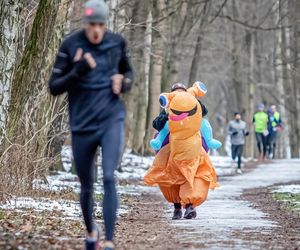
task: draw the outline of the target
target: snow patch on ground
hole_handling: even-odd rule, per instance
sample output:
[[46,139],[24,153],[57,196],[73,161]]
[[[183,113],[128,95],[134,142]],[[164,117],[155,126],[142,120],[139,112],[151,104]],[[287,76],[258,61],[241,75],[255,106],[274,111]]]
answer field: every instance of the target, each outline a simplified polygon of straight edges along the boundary
[[[132,154],[128,151],[125,151],[121,164],[121,171],[116,171],[116,176],[119,181],[118,190],[119,195],[125,194],[128,195],[139,195],[144,192],[157,192],[156,187],[147,187],[143,185],[142,180],[147,171],[151,166],[155,156],[143,157]],[[18,197],[14,197],[4,204],[0,205],[1,209],[33,209],[38,211],[45,210],[53,210],[55,209],[61,211],[66,217],[79,218],[81,213],[79,204],[77,201],[65,200],[54,200],[42,198]],[[45,181],[39,179],[34,181],[34,188],[54,192],[71,191],[75,193],[80,193],[80,186],[77,175],[68,172],[58,171],[57,172],[46,177]],[[235,171],[235,167],[233,167],[230,157],[212,156],[211,159],[216,168],[218,175],[224,175],[233,174]],[[71,171],[72,153],[69,147],[65,147],[62,156],[64,166],[65,170]],[[102,173],[101,165],[98,168],[98,179],[94,186],[95,194],[103,194]],[[95,209],[97,214],[102,210],[98,203]],[[123,212],[127,209],[123,207],[119,212]]]
[[[8,210],[15,209],[13,210],[22,212],[24,210],[32,209],[36,211],[54,211],[61,212],[67,219],[80,220],[82,219],[80,206],[77,201],[67,200],[54,200],[46,198],[42,198],[20,197],[14,197],[2,205],[1,204],[1,209]],[[95,202],[94,213],[96,217],[102,215],[102,208],[98,202]],[[125,213],[127,208],[123,206],[118,211],[119,214]]]
[[281,193],[287,193],[296,194],[300,194],[300,185],[298,184],[294,184],[292,185],[283,185],[276,187],[276,189],[272,192]]

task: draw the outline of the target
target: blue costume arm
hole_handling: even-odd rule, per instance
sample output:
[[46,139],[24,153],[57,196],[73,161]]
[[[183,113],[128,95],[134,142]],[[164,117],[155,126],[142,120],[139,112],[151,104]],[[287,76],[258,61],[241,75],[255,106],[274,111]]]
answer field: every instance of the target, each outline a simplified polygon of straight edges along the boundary
[[169,122],[166,122],[164,127],[161,129],[156,138],[151,140],[150,143],[151,148],[156,151],[160,150],[161,147],[165,139],[169,133]]
[[217,149],[221,147],[222,145],[223,144],[219,141],[213,138],[213,133],[212,128],[208,120],[204,118],[202,120],[201,128],[200,133],[201,131],[201,134],[205,140],[206,143],[209,149]]

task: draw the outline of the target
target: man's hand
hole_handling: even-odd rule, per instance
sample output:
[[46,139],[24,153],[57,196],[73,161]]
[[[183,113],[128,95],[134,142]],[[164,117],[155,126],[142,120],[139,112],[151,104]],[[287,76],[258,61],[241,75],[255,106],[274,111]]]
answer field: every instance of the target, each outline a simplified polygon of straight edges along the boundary
[[121,92],[122,86],[122,82],[124,78],[124,76],[120,74],[116,74],[114,75],[113,75],[111,79],[112,79],[112,89],[114,94],[119,95]]
[[96,62],[91,53],[85,53],[83,56],[84,58],[92,69],[96,68]]
[[86,61],[90,67],[91,68],[93,69],[96,68],[96,62],[91,53],[88,52],[83,54],[83,50],[80,48],[78,48],[75,55],[74,60],[74,62],[77,62],[81,60],[86,60]]

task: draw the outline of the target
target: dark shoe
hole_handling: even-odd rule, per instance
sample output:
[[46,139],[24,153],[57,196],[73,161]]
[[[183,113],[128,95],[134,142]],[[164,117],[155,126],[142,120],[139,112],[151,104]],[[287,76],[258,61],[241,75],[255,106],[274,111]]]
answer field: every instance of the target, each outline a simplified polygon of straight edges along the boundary
[[196,218],[197,214],[196,210],[191,204],[186,206],[186,210],[184,216],[185,219],[191,219]]
[[87,239],[85,241],[85,250],[97,250],[99,249],[99,245],[98,241],[91,241]]
[[99,246],[100,234],[99,229],[95,224],[94,226],[94,230],[97,230],[97,237],[92,239],[88,238],[86,238],[85,243],[85,250],[99,250]]
[[182,210],[180,209],[174,209],[174,211],[173,215],[172,220],[178,220],[182,218]]

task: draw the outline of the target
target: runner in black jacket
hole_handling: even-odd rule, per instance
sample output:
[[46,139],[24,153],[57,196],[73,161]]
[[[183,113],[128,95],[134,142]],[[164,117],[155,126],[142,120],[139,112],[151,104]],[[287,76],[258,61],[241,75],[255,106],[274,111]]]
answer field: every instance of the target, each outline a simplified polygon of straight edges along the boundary
[[58,95],[67,92],[69,105],[70,125],[72,136],[72,144],[75,163],[81,186],[80,202],[87,231],[87,237],[85,243],[85,249],[98,249],[98,229],[92,220],[93,206],[94,159],[97,147],[101,144],[102,150],[102,161],[104,190],[103,211],[106,233],[106,241],[103,249],[107,250],[114,249],[113,240],[117,206],[117,197],[114,178],[114,172],[118,163],[123,142],[125,111],[124,105],[118,95],[122,92],[128,91],[132,85],[133,74],[126,50],[126,41],[120,36],[105,29],[108,18],[108,8],[102,0],[89,0],[85,6],[84,29],[71,35],[64,40],[58,52],[57,57],[49,83],[50,92],[54,95]]

